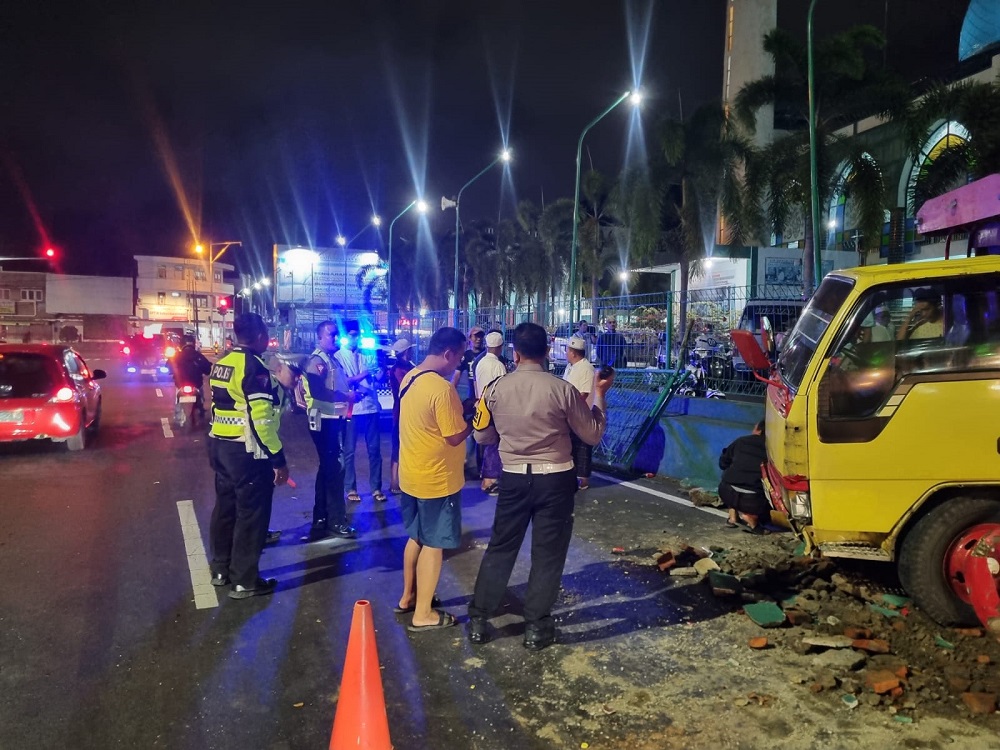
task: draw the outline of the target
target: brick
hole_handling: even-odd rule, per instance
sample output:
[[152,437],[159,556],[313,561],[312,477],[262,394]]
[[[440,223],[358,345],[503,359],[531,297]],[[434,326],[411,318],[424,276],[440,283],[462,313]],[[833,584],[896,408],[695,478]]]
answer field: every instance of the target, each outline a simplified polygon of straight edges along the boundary
[[672,552],[669,551],[665,552],[657,558],[656,563],[660,571],[667,571],[676,565],[676,560]]
[[894,671],[895,675],[902,680],[906,680],[909,675],[909,668],[904,665],[899,665]]
[[883,669],[879,670],[871,670],[866,676],[866,685],[872,689],[875,693],[881,695],[889,693],[895,688],[900,687],[900,679],[891,671]]
[[956,692],[963,693],[969,691],[971,684],[971,680],[960,676],[949,676],[947,680],[949,687]]
[[852,642],[852,647],[866,652],[872,654],[886,654],[890,653],[890,646],[887,640],[875,639],[857,639]]
[[871,629],[862,627],[847,627],[844,631],[844,635],[853,640],[864,639],[869,639],[872,637],[872,633]]
[[731,596],[738,595],[742,590],[742,586],[738,578],[734,576],[725,574],[718,571],[710,571],[708,574],[708,580],[714,596]]
[[962,700],[973,714],[989,714],[996,712],[997,699],[997,695],[992,693],[974,693],[968,692],[962,694]]
[[753,649],[764,649],[768,647],[768,639],[765,637],[756,637],[750,639],[748,643],[749,647]]
[[898,686],[894,688],[889,692],[890,697],[894,699],[901,697],[903,695],[904,689],[902,686]]
[[808,613],[798,609],[788,609],[784,612],[789,623],[793,626],[801,626],[811,624],[813,617]]
[[982,637],[983,633],[982,629],[978,628],[961,628],[954,631],[959,634],[966,637],[976,637],[974,638]]

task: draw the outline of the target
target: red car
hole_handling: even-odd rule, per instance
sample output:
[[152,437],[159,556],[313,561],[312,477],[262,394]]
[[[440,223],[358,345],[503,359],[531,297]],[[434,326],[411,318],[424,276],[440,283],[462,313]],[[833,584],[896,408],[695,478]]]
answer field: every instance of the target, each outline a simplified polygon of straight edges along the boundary
[[0,442],[8,442],[44,439],[65,443],[70,451],[82,450],[85,446],[87,435],[97,433],[101,414],[101,387],[96,381],[106,377],[104,370],[91,370],[79,354],[71,347],[53,344],[2,344],[0,348]]

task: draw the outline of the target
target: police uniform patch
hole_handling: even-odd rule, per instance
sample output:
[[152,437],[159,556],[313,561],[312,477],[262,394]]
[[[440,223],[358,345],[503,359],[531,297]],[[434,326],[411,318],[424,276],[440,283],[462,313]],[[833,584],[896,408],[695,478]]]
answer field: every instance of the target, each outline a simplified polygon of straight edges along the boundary
[[229,383],[234,375],[234,367],[217,363],[212,366],[210,377],[212,380],[216,380]]

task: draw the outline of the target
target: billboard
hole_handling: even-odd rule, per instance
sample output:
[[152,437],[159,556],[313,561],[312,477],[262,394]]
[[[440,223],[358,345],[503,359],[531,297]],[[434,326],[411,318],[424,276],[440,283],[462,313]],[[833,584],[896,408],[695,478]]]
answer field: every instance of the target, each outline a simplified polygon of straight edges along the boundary
[[275,292],[277,305],[341,306],[357,310],[369,306],[377,307],[385,305],[385,287],[387,267],[376,251],[335,248],[307,248],[282,245],[275,245]]
[[46,274],[46,311],[51,314],[133,315],[133,279],[129,277],[111,277]]

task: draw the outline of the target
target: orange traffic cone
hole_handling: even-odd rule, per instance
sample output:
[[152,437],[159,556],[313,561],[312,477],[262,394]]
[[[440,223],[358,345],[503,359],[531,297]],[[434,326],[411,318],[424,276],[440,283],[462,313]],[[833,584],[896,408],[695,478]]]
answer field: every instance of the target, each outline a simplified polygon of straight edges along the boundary
[[329,750],[392,750],[389,733],[371,606],[369,601],[359,600],[355,604],[337,707]]

